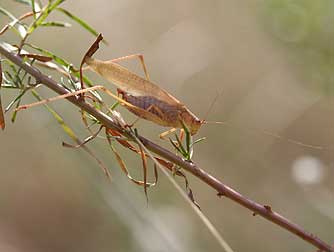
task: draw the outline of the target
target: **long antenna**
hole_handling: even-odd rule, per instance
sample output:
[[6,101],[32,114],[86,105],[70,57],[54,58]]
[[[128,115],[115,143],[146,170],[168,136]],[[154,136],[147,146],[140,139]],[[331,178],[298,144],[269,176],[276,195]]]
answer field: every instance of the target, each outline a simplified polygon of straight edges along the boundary
[[219,93],[217,90],[217,93],[214,99],[211,103],[206,113],[205,112],[205,116],[203,118],[206,123],[206,119],[207,119],[209,114],[212,110],[215,104],[218,99],[218,96],[219,98],[222,94],[222,89]]
[[307,144],[302,142],[294,139],[288,138],[285,137],[276,133],[265,130],[264,130],[257,128],[243,128],[238,126],[238,125],[225,121],[206,121],[203,123],[210,124],[220,124],[226,126],[235,128],[239,130],[247,130],[247,131],[259,134],[264,134],[280,140],[282,140],[304,147],[319,150],[323,150],[328,149],[322,146],[309,144]]

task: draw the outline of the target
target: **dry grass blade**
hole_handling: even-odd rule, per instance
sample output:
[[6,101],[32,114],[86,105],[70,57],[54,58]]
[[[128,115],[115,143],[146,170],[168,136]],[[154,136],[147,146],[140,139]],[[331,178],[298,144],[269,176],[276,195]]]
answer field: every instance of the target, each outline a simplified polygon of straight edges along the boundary
[[99,34],[95,41],[88,50],[85,54],[81,62],[80,67],[80,77],[81,89],[84,89],[83,75],[82,70],[84,63],[85,65],[86,58],[90,58],[99,48],[99,44],[102,39],[103,41],[103,38],[101,34]]
[[24,57],[30,58],[43,62],[47,62],[52,61],[53,58],[51,57],[37,54],[27,53],[20,53],[19,56]]
[[121,169],[128,178],[131,181],[136,184],[141,186],[148,187],[153,186],[156,184],[154,183],[150,183],[146,181],[144,181],[138,180],[132,177],[129,172],[124,161],[123,160],[120,155],[110,141],[109,145],[110,144],[111,149],[113,152],[115,156],[116,160],[118,163]]
[[[4,112],[2,107],[1,96],[1,92],[0,95],[0,127],[3,131],[5,129],[5,125]],[[2,65],[0,60],[0,91],[1,89],[2,82],[3,78],[2,71]]]
[[147,187],[147,161],[145,153],[141,146],[139,146],[140,153],[142,161],[143,171],[144,187],[144,192],[147,200],[148,202]]
[[[158,174],[156,164],[154,164],[154,173],[155,181],[151,183],[147,181],[147,176],[148,178],[147,171],[147,155],[140,145],[139,144],[139,149],[136,148],[126,140],[120,138],[122,135],[118,132],[114,130],[110,129],[107,129],[106,132],[108,142],[122,170],[130,180],[139,185],[144,186],[144,189],[145,195],[148,201],[147,192],[147,188],[156,185],[158,180]],[[133,178],[129,173],[124,162],[117,151],[116,150],[111,141],[112,137],[124,147],[140,155],[142,161],[143,171],[143,181],[140,181]],[[169,162],[163,161],[167,164]]]
[[98,131],[84,139],[80,144],[74,145],[69,144],[65,142],[64,142],[61,144],[65,147],[72,148],[79,148],[83,146],[89,142],[96,138],[103,128],[103,126],[100,126],[99,130],[98,128]]

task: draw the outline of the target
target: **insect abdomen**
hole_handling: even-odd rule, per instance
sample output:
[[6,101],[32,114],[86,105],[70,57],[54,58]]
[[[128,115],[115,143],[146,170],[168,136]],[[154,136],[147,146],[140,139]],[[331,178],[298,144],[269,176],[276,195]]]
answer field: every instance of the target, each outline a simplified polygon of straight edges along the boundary
[[[130,95],[125,92],[121,92],[123,99],[134,106],[142,109],[149,112],[155,116],[157,116],[161,120],[155,122],[163,126],[176,127],[180,127],[180,106],[174,106],[169,104],[154,97],[150,96],[134,96]],[[132,112],[140,117],[144,117],[137,111],[129,108]],[[152,121],[151,118],[144,118],[147,119]]]

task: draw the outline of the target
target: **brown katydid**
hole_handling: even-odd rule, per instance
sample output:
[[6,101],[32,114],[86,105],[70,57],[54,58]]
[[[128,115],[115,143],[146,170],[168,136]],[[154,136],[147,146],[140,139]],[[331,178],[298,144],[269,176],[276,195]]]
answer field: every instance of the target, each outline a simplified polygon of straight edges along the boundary
[[[191,135],[195,135],[205,120],[201,120],[196,116],[181,102],[156,84],[150,81],[146,66],[142,55],[132,55],[108,61],[103,61],[95,59],[91,57],[99,47],[99,43],[103,38],[101,33],[88,51],[83,59],[81,66],[85,63],[94,71],[118,87],[118,93],[122,95],[122,99],[127,103],[122,103],[125,107],[139,117],[163,126],[182,129],[185,125],[189,130]],[[130,58],[132,57],[139,57],[145,73],[146,79],[141,77],[116,63],[118,61]]]
[[[200,119],[196,116],[181,102],[156,84],[150,81],[144,60],[142,55],[131,55],[108,61],[103,61],[95,59],[91,57],[99,47],[99,42],[103,40],[101,33],[85,55],[81,63],[80,72],[82,89],[76,92],[70,94],[59,96],[54,99],[47,99],[47,102],[67,97],[73,95],[81,94],[90,91],[99,89],[112,96],[128,109],[139,117],[163,126],[182,129],[185,125],[189,130],[192,135],[196,134],[200,127],[205,121]],[[122,95],[122,99],[114,95],[106,88],[102,86],[96,86],[85,89],[83,85],[82,75],[82,67],[85,63],[94,71],[118,87],[118,92]],[[139,57],[145,73],[146,79],[141,77],[115,62],[135,57]],[[16,110],[24,109],[33,106],[41,104],[41,102],[21,106]]]
[[[166,133],[172,132],[178,128],[182,129],[185,127],[188,129],[191,135],[195,135],[199,129],[206,121],[200,119],[195,115],[181,102],[156,84],[150,81],[149,77],[143,56],[139,54],[131,55],[107,61],[102,61],[91,57],[99,48],[99,44],[103,39],[101,33],[92,45],[88,50],[83,58],[80,68],[80,80],[82,88],[81,90],[56,97],[44,101],[18,107],[17,110],[24,109],[33,106],[71,96],[76,95],[95,90],[100,90],[105,92],[117,100],[130,111],[139,117],[153,122],[159,125],[173,128]],[[104,86],[96,86],[85,88],[82,80],[83,76],[82,71],[84,63],[88,65],[90,69],[94,71],[118,87],[118,92],[123,98],[117,96]],[[116,63],[118,61],[138,57],[143,67],[146,79],[132,72],[126,68]],[[322,149],[322,147],[307,144],[291,139],[286,138],[287,141],[305,147],[317,149]],[[255,129],[248,129],[252,131],[255,130],[279,139],[286,139],[277,134]],[[227,122],[212,122],[229,126],[234,126]],[[167,135],[164,133],[159,136]]]

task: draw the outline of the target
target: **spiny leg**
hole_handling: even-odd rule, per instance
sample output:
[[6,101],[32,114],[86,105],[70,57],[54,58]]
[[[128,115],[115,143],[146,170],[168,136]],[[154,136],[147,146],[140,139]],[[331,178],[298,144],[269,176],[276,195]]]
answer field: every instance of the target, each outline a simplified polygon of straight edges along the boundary
[[105,61],[108,62],[114,62],[112,63],[118,62],[123,60],[127,60],[135,58],[139,58],[141,64],[143,68],[143,70],[145,74],[146,79],[149,80],[150,80],[146,65],[144,61],[144,56],[141,54],[135,54],[131,55],[125,56],[110,60],[111,61]]
[[100,90],[106,93],[111,96],[115,99],[119,101],[120,103],[132,108],[136,108],[135,106],[127,102],[116,95],[112,93],[113,92],[103,86],[99,85],[97,86],[95,86],[79,90],[74,92],[70,92],[65,94],[50,98],[44,99],[44,100],[29,104],[20,106],[15,110],[17,111],[30,108],[36,106],[45,104],[51,102],[77,95],[96,90]]
[[176,131],[178,129],[176,128],[172,128],[164,132],[162,132],[159,136],[160,138],[166,140],[166,138],[165,137],[170,134]]

